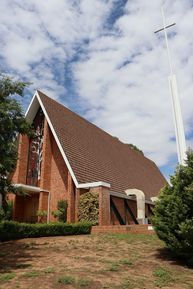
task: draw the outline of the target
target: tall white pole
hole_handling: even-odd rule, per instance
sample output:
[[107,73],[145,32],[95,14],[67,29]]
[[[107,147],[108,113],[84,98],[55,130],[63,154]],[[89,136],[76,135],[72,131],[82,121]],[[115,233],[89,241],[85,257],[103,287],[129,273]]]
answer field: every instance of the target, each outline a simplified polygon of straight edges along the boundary
[[185,165],[186,153],[186,146],[184,130],[182,116],[180,102],[179,98],[178,93],[177,83],[175,73],[174,75],[173,70],[168,40],[166,28],[166,24],[163,6],[161,9],[163,22],[163,27],[165,38],[167,52],[169,65],[170,69],[169,82],[169,86],[171,95],[173,112],[174,122],[175,126],[176,140],[177,146],[178,160],[179,164]]

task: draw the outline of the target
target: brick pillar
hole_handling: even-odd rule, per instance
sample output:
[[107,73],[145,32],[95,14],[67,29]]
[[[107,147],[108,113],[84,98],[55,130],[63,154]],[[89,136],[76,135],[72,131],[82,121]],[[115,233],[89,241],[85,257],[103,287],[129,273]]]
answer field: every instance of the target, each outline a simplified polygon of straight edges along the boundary
[[43,141],[42,156],[41,173],[40,180],[40,184],[39,184],[41,189],[48,190],[49,192],[50,188],[51,172],[51,160],[52,156],[51,139],[51,134],[49,126],[46,119],[44,121],[44,132]]
[[110,225],[110,195],[109,188],[103,186],[99,186],[99,187],[90,188],[90,192],[98,192],[99,196],[99,226],[106,225]]
[[99,225],[110,225],[110,193],[108,188],[104,187],[100,187],[99,196]]
[[68,204],[67,215],[67,222],[71,222],[71,223],[75,222],[75,187],[71,176],[68,170],[68,177],[67,194],[67,200]]
[[[41,191],[39,197],[39,206],[38,210],[41,211],[47,211],[48,213],[48,201],[49,193],[47,192]],[[41,218],[43,217],[38,217],[38,221],[45,222],[47,221],[47,217],[45,216],[46,217]]]
[[80,195],[80,189],[77,189],[76,187],[75,196],[75,222],[78,222],[78,207]]
[[19,135],[18,146],[18,157],[16,169],[13,175],[12,179],[13,183],[19,183],[26,184],[27,171],[28,161],[29,140],[28,136],[24,135]]

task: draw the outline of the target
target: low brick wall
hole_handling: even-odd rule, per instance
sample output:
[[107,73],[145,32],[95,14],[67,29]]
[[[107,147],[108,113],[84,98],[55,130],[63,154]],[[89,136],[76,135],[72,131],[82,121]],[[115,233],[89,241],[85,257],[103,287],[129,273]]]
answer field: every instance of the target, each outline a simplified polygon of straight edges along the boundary
[[155,232],[152,227],[151,225],[113,225],[111,226],[93,226],[91,232],[91,234],[106,233],[115,233],[136,234],[141,234],[150,235],[155,234]]

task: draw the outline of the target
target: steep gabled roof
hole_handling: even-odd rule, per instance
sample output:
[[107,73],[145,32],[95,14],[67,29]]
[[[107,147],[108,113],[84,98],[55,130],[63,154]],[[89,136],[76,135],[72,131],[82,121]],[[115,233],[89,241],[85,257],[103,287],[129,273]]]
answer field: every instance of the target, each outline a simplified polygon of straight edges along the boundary
[[38,96],[41,105],[43,105],[44,110],[51,123],[63,151],[78,184],[90,183],[100,181],[108,183],[111,185],[111,191],[118,192],[124,192],[126,189],[133,188],[143,190],[147,198],[157,195],[166,182],[166,181],[154,162],[145,157],[140,153],[129,148],[129,146],[121,142],[117,139],[96,126],[47,96],[38,90]]

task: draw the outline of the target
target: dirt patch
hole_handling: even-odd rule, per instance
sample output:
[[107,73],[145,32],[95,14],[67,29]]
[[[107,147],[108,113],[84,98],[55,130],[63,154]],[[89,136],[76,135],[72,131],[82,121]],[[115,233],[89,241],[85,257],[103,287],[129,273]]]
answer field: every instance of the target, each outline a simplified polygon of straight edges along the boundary
[[56,237],[29,239],[8,242],[0,244],[0,289],[16,288],[27,289],[66,288],[70,289],[75,288],[79,289],[83,288],[92,289],[110,288],[121,289],[153,289],[157,288],[188,289],[193,289],[193,271],[171,259],[168,252],[164,249],[163,245],[155,236],[125,235],[116,234],[114,235],[94,235],[78,236]]

